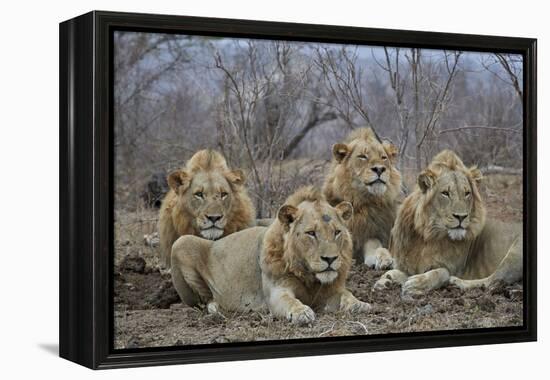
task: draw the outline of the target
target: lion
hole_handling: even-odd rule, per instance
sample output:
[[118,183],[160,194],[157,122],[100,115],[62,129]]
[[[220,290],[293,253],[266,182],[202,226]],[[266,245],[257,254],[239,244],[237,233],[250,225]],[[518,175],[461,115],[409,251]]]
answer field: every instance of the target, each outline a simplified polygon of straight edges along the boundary
[[159,220],[160,249],[161,263],[165,268],[170,269],[170,256],[172,245],[181,235],[196,235],[210,240],[214,240],[249,227],[255,225],[255,209],[244,185],[245,179],[243,171],[239,169],[230,170],[223,155],[214,150],[200,150],[195,153],[187,163],[184,169],[175,171],[168,175],[168,183],[170,188],[161,205]]
[[312,187],[299,188],[278,210],[277,216],[269,227],[253,227],[230,235],[216,241],[211,241],[194,236],[182,236],[174,244],[172,250],[172,278],[174,286],[183,302],[190,306],[206,305],[207,312],[221,314],[221,310],[242,312],[249,311],[271,312],[275,317],[286,319],[295,324],[311,324],[316,318],[314,309],[358,313],[370,310],[370,305],[355,298],[345,285],[352,259],[352,238],[345,224],[353,214],[351,203],[343,202],[333,207],[326,202],[320,190]]
[[456,154],[447,149],[435,156],[429,167],[419,174],[415,189],[404,201],[399,210],[395,224],[391,232],[389,249],[395,261],[395,267],[383,275],[375,284],[374,289],[383,289],[392,283],[401,284],[403,296],[416,296],[444,286],[449,283],[463,289],[479,287],[488,287],[497,282],[510,284],[522,279],[523,267],[522,227],[518,224],[506,224],[486,218],[486,211],[477,186],[483,177],[481,171],[475,167],[468,168]]
[[391,267],[392,260],[386,249],[380,249],[388,246],[389,235],[396,216],[398,196],[401,190],[401,175],[394,165],[399,150],[394,145],[387,141],[382,142],[371,128],[360,128],[352,132],[343,143],[336,144],[332,147],[333,159],[329,172],[325,179],[323,192],[330,204],[335,205],[342,201],[348,201],[353,205],[354,215],[349,224],[349,228],[353,237],[354,251],[354,257],[356,261],[378,269],[387,269]]

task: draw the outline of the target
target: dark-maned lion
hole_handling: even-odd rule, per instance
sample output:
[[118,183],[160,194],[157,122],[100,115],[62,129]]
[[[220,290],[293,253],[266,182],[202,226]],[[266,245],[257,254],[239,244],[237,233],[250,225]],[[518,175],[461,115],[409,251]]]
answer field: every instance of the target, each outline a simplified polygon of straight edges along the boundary
[[333,162],[324,183],[323,192],[330,204],[335,205],[342,201],[348,201],[353,205],[354,215],[348,226],[353,236],[354,248],[354,256],[357,261],[379,269],[388,269],[392,265],[392,260],[388,253],[387,249],[390,232],[396,216],[397,202],[401,189],[401,177],[394,165],[398,152],[396,147],[390,143],[380,141],[371,128],[361,128],[352,132],[343,143],[333,145]]
[[186,165],[184,169],[175,171],[168,176],[169,191],[162,202],[159,221],[160,249],[162,263],[166,268],[170,268],[170,256],[172,245],[181,235],[196,235],[207,239],[214,240],[249,227],[255,225],[255,210],[244,185],[245,179],[244,173],[240,170],[230,170],[225,159],[219,152],[212,150],[200,150],[193,155]]

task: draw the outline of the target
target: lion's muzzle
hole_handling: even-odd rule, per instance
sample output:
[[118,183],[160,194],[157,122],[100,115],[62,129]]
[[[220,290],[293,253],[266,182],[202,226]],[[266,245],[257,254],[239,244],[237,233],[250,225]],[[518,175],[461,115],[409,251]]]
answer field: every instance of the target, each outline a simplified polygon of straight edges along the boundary
[[387,190],[388,172],[384,166],[377,165],[372,167],[370,175],[365,181],[365,185],[369,193],[373,195],[380,196],[384,194]]
[[210,240],[214,240],[218,239],[223,236],[226,220],[222,214],[213,214],[211,215],[207,214],[199,221],[200,233],[202,237]]
[[452,214],[454,222],[455,221],[459,223],[452,227],[448,228],[448,235],[451,240],[463,240],[466,236],[467,230],[469,223],[468,213],[454,213]]
[[316,272],[315,276],[320,282],[324,284],[328,284],[334,281],[338,277],[338,273],[337,271],[340,267],[341,262],[338,260],[338,256],[320,256],[320,260],[312,266],[312,270]]

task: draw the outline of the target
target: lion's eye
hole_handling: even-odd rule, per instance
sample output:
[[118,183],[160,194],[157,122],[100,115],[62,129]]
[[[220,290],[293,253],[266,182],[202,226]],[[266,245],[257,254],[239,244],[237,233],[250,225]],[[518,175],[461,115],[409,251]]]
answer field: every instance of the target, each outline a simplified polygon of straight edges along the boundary
[[470,191],[466,191],[465,194],[466,197],[468,197],[472,194],[471,193]]
[[199,192],[201,191],[194,193],[194,196],[200,199],[203,199],[204,197],[204,196],[203,192]]
[[340,236],[341,232],[341,230],[335,230],[335,237],[338,238],[336,237]]
[[221,192],[221,194],[220,194],[222,199],[225,199],[228,195],[228,193],[226,192]]
[[389,158],[388,157],[384,155],[385,156],[380,157],[383,158],[381,159],[385,161]]
[[314,238],[316,237],[316,235],[315,231],[306,231],[305,233],[309,236],[310,236]]
[[366,155],[362,154],[361,154],[356,157],[362,160],[367,160],[368,158]]
[[444,192],[440,193],[446,197],[449,197],[450,195],[448,191],[442,191]]

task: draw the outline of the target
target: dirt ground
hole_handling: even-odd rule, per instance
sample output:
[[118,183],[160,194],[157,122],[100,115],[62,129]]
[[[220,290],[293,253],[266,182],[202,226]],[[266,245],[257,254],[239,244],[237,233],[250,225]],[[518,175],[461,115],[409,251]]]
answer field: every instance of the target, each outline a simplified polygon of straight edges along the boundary
[[[157,210],[144,209],[133,212],[124,211],[116,213],[115,234],[115,349],[268,340],[423,331],[448,330],[470,328],[516,326],[522,324],[523,289],[521,283],[509,286],[499,285],[491,289],[462,292],[453,288],[440,289],[415,300],[403,300],[400,295],[400,289],[396,286],[382,292],[371,292],[373,283],[384,273],[356,266],[352,269],[347,285],[356,297],[373,305],[372,313],[359,316],[340,314],[317,313],[317,320],[310,326],[300,327],[272,318],[269,314],[249,313],[225,313],[223,317],[209,315],[204,311],[181,304],[168,275],[163,275],[158,271],[157,248],[144,240],[144,235],[156,233]],[[522,184],[520,176],[493,175],[486,178],[481,188],[488,210],[489,217],[516,222],[522,221]]]

